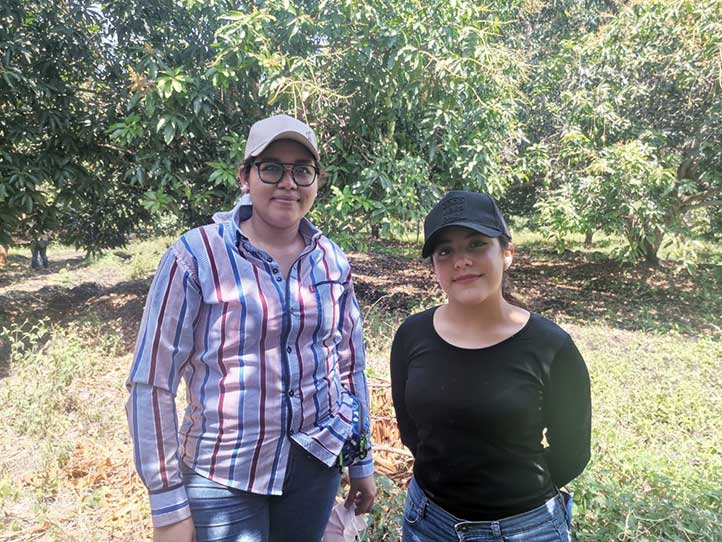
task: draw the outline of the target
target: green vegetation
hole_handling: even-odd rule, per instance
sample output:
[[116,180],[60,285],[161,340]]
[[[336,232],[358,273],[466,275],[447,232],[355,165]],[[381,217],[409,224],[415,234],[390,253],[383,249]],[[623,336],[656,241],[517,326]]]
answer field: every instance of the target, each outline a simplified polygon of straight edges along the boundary
[[0,400],[9,407],[7,419],[12,421],[2,425],[2,459],[0,463],[0,501],[5,512],[0,530],[12,540],[109,540],[113,529],[112,519],[126,505],[131,457],[126,457],[130,441],[124,428],[123,397],[122,393],[127,351],[109,325],[100,323],[90,311],[83,319],[66,326],[51,325],[46,319],[36,323],[22,322],[3,329],[3,339],[10,347],[10,375],[0,385]]
[[[722,196],[722,125],[719,120],[722,106],[718,93],[706,91],[721,84],[719,49],[722,44],[722,21],[719,1],[693,1],[629,2],[602,27],[575,40],[562,40],[558,51],[542,60],[533,85],[540,114],[554,120],[546,124],[547,135],[534,147],[533,159],[543,167],[548,190],[539,201],[543,222],[559,233],[571,232],[590,233],[599,230],[625,237],[628,256],[654,262],[665,235],[686,237],[702,221],[708,220]],[[547,91],[553,88],[556,99],[547,100]]]
[[[722,320],[722,252],[718,246],[706,244],[707,260],[694,274],[675,273],[673,264],[646,275],[609,259],[608,253],[623,240],[603,237],[586,248],[581,237],[565,241],[572,251],[560,255],[552,243],[531,232],[518,233],[520,248],[515,270],[522,295],[545,313],[555,317],[575,338],[588,363],[592,378],[594,414],[593,459],[585,473],[574,483],[576,541],[716,541],[722,538],[722,457],[719,446],[722,441]],[[51,247],[50,263],[65,272],[29,273],[27,254],[11,251],[8,273],[0,276],[0,299],[9,310],[3,318],[0,346],[9,357],[9,366],[0,364],[0,403],[4,404],[6,422],[0,425],[0,540],[86,542],[98,540],[147,541],[150,535],[146,493],[134,472],[124,412],[126,374],[148,282],[169,238],[132,242],[127,248],[92,260],[77,260],[79,255],[61,247]],[[399,254],[418,250],[418,245],[401,240],[382,255],[352,254],[366,325],[370,376],[386,379],[388,351],[394,329],[407,314],[439,301],[434,288],[414,289],[413,278],[425,282],[423,263]],[[363,541],[398,541],[404,491],[387,479],[379,479],[380,494]],[[25,291],[33,293],[34,306],[7,303]],[[596,274],[574,275],[569,269],[589,264]],[[408,294],[385,293],[385,283],[406,287]],[[377,269],[384,274],[366,278],[367,269]],[[565,302],[545,308],[543,303],[551,299]],[[400,273],[411,268],[414,278]]]
[[721,496],[719,490],[722,461],[718,451],[719,417],[715,415],[722,399],[719,393],[719,362],[722,352],[719,342],[708,339],[692,339],[672,334],[661,336],[643,332],[622,332],[603,326],[585,326],[584,328],[570,327],[589,363],[594,393],[594,458],[589,468],[574,485],[575,499],[579,504],[579,538],[589,540],[714,540],[720,536]]
[[[576,338],[592,372],[594,400],[594,458],[575,486],[577,540],[722,541],[722,348],[722,3],[716,0],[514,0],[342,0],[269,0],[262,2],[219,0],[100,0],[92,3],[43,0],[5,0],[0,7],[0,245],[13,245],[0,276],[0,400],[5,416],[0,432],[0,541],[148,541],[150,532],[145,492],[133,470],[123,411],[126,373],[150,277],[173,237],[157,237],[201,223],[237,199],[236,172],[251,122],[282,111],[306,120],[318,134],[330,183],[322,189],[311,218],[345,247],[356,249],[357,290],[365,317],[370,376],[386,379],[389,344],[397,325],[407,315],[441,299],[427,268],[417,259],[420,223],[431,204],[447,189],[485,190],[497,196],[513,225],[518,254],[511,278],[530,307],[564,324]],[[381,480],[379,502],[364,540],[397,541],[404,492],[388,480]],[[25,242],[48,231],[57,237],[50,250],[51,269],[30,274]]]
[[315,219],[346,247],[364,248],[370,239],[390,238],[421,217],[442,192],[455,188],[483,190],[504,198],[504,209],[562,241],[569,233],[616,235],[625,241],[616,254],[631,261],[655,262],[667,243],[691,254],[690,238],[719,239],[722,223],[722,56],[722,10],[717,0],[602,0],[510,1],[304,0],[232,1],[102,0],[92,3],[72,2],[59,8],[50,0],[6,0],[0,8],[0,241],[6,245],[50,230],[67,242],[93,253],[124,245],[131,233],[166,222],[182,228],[206,222],[211,212],[229,205],[238,195],[236,174],[250,123],[272,113],[289,112],[309,122],[318,133],[330,182],[316,205]]

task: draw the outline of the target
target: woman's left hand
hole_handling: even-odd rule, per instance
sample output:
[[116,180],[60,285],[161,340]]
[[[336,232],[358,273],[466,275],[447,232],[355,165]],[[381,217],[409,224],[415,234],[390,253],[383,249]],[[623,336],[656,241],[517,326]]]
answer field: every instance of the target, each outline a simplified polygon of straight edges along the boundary
[[350,487],[348,495],[345,501],[345,507],[350,508],[354,502],[356,504],[355,515],[358,515],[370,512],[376,495],[376,487],[373,475],[361,478],[350,478]]

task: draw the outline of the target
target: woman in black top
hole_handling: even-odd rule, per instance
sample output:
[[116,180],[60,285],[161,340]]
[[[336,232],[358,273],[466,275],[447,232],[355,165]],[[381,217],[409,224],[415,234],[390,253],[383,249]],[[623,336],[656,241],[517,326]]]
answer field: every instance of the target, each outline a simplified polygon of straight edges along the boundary
[[403,542],[474,540],[507,542],[528,541],[540,542],[569,540],[565,505],[557,489],[581,474],[590,457],[591,408],[587,367],[569,335],[554,323],[509,302],[502,293],[503,276],[513,261],[514,249],[504,218],[491,196],[468,192],[449,192],[426,217],[423,257],[430,257],[436,278],[448,298],[445,304],[409,317],[396,332],[391,353],[391,373],[394,405],[402,440],[415,456],[414,474],[407,496],[403,530]]

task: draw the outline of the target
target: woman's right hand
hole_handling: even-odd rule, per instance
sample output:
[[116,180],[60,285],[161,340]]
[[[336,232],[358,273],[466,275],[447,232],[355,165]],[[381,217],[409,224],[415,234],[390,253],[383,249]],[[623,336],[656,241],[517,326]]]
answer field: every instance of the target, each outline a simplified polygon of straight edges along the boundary
[[182,521],[161,527],[157,527],[153,529],[153,542],[195,542],[196,539],[194,526],[191,516]]

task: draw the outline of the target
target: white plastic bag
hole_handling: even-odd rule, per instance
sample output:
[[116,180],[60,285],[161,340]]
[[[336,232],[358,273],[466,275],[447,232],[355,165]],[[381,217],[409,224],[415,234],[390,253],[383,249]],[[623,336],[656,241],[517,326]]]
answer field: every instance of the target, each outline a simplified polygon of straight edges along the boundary
[[343,501],[336,504],[332,510],[326,528],[322,537],[321,542],[354,542],[356,538],[366,527],[366,521],[363,515],[355,516],[355,506],[350,509],[346,509]]

